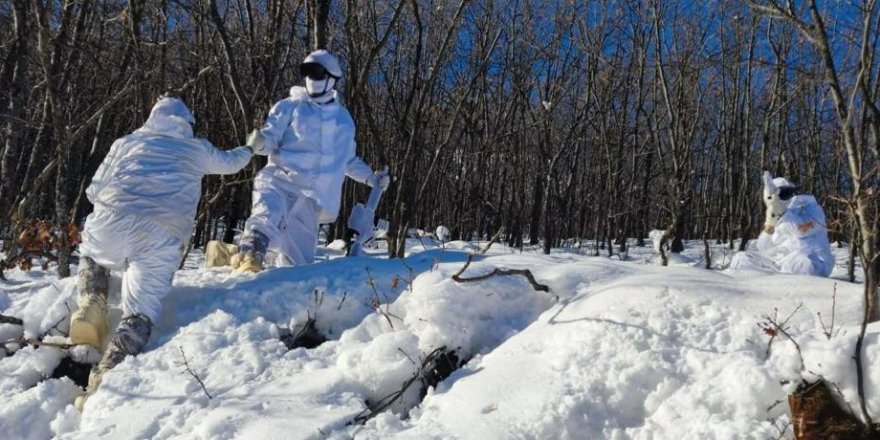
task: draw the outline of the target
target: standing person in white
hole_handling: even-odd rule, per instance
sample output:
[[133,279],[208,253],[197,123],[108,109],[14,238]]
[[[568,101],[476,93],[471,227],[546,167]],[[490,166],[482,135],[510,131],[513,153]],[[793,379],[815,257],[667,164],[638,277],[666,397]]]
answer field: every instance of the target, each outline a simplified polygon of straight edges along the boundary
[[346,108],[341,104],[335,87],[343,72],[336,57],[323,49],[310,53],[301,65],[301,73],[305,78],[305,87],[295,86],[290,89],[290,96],[276,103],[271,109],[263,127],[250,136],[248,143],[269,152],[268,164],[255,177],[251,218],[247,220],[239,245],[239,253],[232,258],[231,265],[235,270],[257,272],[261,270],[267,250],[273,250],[278,256],[280,265],[299,265],[314,262],[319,223],[334,222],[339,212],[342,186],[345,176],[372,187],[378,185],[386,189],[391,179],[384,173],[374,173],[368,165],[356,155],[355,128],[353,120]]
[[139,354],[148,342],[153,324],[161,313],[161,300],[170,292],[173,275],[180,261],[184,244],[192,233],[202,177],[207,174],[234,174],[248,164],[253,152],[252,147],[240,147],[227,151],[217,149],[208,141],[193,137],[194,116],[182,101],[175,98],[162,98],[155,104],[147,121],[140,129],[114,142],[85,193],[96,208],[85,221],[78,278],[79,307],[71,318],[70,335],[73,344],[88,344],[100,349],[108,331],[107,308],[107,287],[108,269],[123,271],[121,293],[123,316],[99,363],[90,376],[86,395],[77,400],[77,407],[81,409],[86,397],[96,389],[104,372],[114,367],[128,355]]

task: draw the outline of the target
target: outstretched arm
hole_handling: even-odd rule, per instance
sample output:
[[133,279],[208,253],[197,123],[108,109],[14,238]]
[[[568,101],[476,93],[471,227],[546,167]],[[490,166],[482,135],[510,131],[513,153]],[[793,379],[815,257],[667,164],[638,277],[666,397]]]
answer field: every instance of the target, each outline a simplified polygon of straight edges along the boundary
[[206,170],[205,174],[233,174],[239,171],[248,164],[253,153],[250,147],[243,146],[230,150],[221,150],[213,146],[209,142],[205,141],[204,146],[207,153],[206,166]]

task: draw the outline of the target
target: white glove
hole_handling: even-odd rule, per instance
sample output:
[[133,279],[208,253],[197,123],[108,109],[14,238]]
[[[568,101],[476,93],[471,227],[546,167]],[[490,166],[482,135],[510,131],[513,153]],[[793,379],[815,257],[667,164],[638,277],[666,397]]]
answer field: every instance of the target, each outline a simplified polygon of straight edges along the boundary
[[247,137],[246,145],[251,148],[254,154],[268,156],[272,151],[268,151],[267,144],[267,140],[265,136],[258,130],[253,130]]
[[390,184],[391,179],[387,171],[388,170],[376,171],[367,183],[371,187],[375,187],[379,186],[384,193],[387,189]]

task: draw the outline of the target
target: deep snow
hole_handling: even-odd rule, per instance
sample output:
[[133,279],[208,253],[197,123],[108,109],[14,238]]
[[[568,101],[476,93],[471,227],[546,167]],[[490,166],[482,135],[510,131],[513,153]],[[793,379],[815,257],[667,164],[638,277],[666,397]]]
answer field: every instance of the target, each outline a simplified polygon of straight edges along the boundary
[[[702,244],[693,243],[667,267],[656,266],[651,248],[631,247],[628,259],[586,256],[573,247],[542,256],[537,249],[520,252],[497,244],[468,267],[465,277],[499,268],[527,268],[553,292],[535,292],[523,277],[498,277],[479,283],[456,283],[451,278],[480,243],[451,242],[441,246],[427,238],[411,243],[409,257],[402,261],[379,258],[341,258],[334,245],[322,249],[322,262],[308,266],[271,270],[255,275],[199,267],[196,253],[178,275],[146,353],[127,359],[107,376],[81,415],[71,406],[78,389],[69,379],[43,379],[66,354],[52,347],[24,348],[0,360],[0,430],[6,438],[402,438],[538,438],[683,439],[777,438],[790,433],[786,396],[802,377],[822,376],[838,385],[855,408],[854,346],[863,286],[843,281],[846,249],[834,249],[840,259],[831,279],[702,269]],[[27,337],[55,333],[54,327],[75,305],[73,279],[60,280],[42,271],[9,271],[10,283],[0,284],[0,313],[24,318]],[[420,404],[418,386],[407,391],[399,404],[362,425],[348,425],[366,406],[400,389],[402,383],[413,376],[425,355],[442,346],[470,361],[429,392]],[[282,328],[296,329],[311,317],[329,341],[314,349],[287,350],[278,338]],[[788,323],[806,358],[803,369],[793,345],[779,337],[768,352],[768,337],[758,325],[767,316],[784,320],[803,303]],[[869,370],[867,385],[871,415],[880,417],[880,371]],[[879,327],[871,326],[866,353],[868,366],[880,361]],[[729,264],[731,252],[713,245],[714,267]],[[195,379],[183,372],[183,353],[213,398],[209,399]],[[829,325],[835,289],[835,338],[826,339],[820,320]],[[0,324],[0,342],[17,338],[21,327]],[[76,359],[94,359],[94,351],[78,349]],[[119,279],[114,277],[112,303],[118,306]]]

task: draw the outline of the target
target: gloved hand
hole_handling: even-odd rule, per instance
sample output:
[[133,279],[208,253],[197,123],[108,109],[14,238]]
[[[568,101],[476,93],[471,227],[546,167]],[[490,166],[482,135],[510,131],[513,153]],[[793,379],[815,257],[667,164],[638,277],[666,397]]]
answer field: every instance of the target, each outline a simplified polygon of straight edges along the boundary
[[255,155],[262,155],[267,156],[273,152],[268,150],[267,140],[265,136],[258,130],[253,130],[247,137],[246,145],[251,148]]
[[374,187],[379,186],[385,192],[390,184],[391,179],[386,168],[386,169],[380,171],[376,171],[367,183],[370,187]]
[[776,223],[778,222],[780,218],[775,212],[772,206],[768,206],[765,213],[764,232],[771,234],[774,232]]

